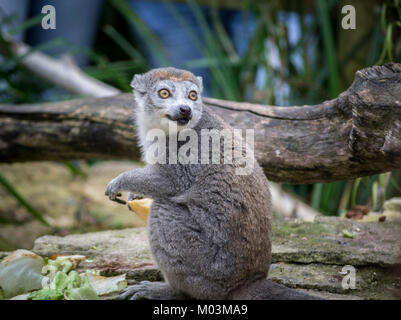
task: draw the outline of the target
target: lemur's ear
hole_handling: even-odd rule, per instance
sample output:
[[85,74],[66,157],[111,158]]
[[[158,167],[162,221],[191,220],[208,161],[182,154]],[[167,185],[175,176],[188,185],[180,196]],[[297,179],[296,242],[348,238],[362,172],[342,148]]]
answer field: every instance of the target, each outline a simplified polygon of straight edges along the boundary
[[136,91],[140,92],[141,93],[146,93],[146,88],[145,77],[144,75],[136,74],[133,79],[131,83],[131,87]]
[[198,84],[200,91],[201,93],[203,90],[203,80],[201,76],[197,76]]

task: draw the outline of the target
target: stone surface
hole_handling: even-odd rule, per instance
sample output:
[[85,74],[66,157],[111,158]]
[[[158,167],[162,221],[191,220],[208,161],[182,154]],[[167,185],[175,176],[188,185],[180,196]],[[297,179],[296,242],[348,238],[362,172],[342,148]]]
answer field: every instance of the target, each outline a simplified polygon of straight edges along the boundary
[[48,256],[54,254],[80,254],[88,257],[80,265],[80,269],[97,269],[101,270],[103,275],[111,276],[116,274],[127,273],[127,278],[140,280],[147,279],[161,279],[160,274],[153,262],[147,238],[146,228],[136,228],[95,232],[75,235],[69,235],[64,237],[54,236],[44,236],[37,239],[34,246],[33,251],[43,256]]
[[[341,218],[316,217],[315,222],[290,221],[277,223],[273,229],[273,262],[269,276],[273,280],[295,288],[304,289],[329,299],[401,299],[401,261],[400,257],[401,231],[401,223],[358,222]],[[159,280],[161,276],[153,262],[149,249],[146,228],[129,229],[98,232],[63,237],[45,236],[36,240],[33,251],[44,256],[57,253],[80,254],[87,256],[88,260],[82,263],[81,268],[92,268],[101,269],[103,274],[109,275],[127,273],[127,278],[133,280]],[[341,286],[343,276],[339,273],[344,265],[353,265],[356,269],[356,290],[343,290]],[[344,237],[343,229],[355,235],[353,239]]]
[[324,264],[315,263],[307,264],[281,263],[273,263],[270,269],[269,278],[272,280],[293,288],[298,288],[309,289],[309,292],[330,298],[330,295],[335,294],[332,298],[337,299],[401,299],[401,273],[399,269],[391,268],[383,268],[375,266],[355,267],[356,275],[356,289],[343,290],[342,283],[343,276],[341,272],[344,265]]
[[385,202],[383,206],[383,210],[382,215],[386,217],[386,221],[401,221],[401,197],[396,197],[398,198],[393,198]]
[[[401,223],[387,222],[361,222],[347,219],[332,217],[316,217],[313,223],[298,221],[276,224],[273,230],[273,261],[278,261],[302,263],[311,263],[315,262],[327,264],[336,264],[343,265],[350,264],[356,266],[378,265],[379,266],[392,266],[397,264],[401,264]],[[348,238],[343,235],[344,230],[354,235],[354,238]]]
[[384,211],[396,211],[400,213],[401,213],[401,197],[397,197],[389,200],[384,203],[383,208]]

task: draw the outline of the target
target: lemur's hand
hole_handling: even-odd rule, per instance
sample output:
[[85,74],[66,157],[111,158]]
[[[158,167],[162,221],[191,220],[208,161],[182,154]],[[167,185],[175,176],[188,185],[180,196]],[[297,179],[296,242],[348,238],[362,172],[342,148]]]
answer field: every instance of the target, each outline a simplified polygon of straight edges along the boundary
[[127,202],[127,206],[130,211],[132,211],[131,206],[130,208],[129,202],[135,200],[143,199],[143,197],[137,194],[130,192],[128,194]]
[[107,195],[111,201],[114,201],[121,204],[126,204],[126,200],[125,202],[124,200],[117,198],[121,196],[121,176],[119,176],[111,180],[106,189],[105,193],[106,197]]

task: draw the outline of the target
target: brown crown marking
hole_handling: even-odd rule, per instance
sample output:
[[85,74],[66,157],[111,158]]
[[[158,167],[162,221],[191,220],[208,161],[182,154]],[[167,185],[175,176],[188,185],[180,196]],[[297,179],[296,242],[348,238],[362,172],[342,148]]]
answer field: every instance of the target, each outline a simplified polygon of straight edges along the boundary
[[179,73],[173,73],[167,70],[161,70],[152,74],[152,78],[154,79],[163,80],[171,80],[179,82],[184,81],[194,81],[194,77],[191,73],[187,71],[183,71]]

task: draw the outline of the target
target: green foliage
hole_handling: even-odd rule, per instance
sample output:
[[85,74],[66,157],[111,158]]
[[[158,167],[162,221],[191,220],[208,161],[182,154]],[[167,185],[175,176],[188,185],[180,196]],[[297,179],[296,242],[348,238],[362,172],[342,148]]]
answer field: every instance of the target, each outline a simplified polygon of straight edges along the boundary
[[389,61],[394,61],[396,56],[399,62],[401,59],[401,51],[400,47],[401,43],[400,39],[394,39],[394,34],[401,34],[401,4],[400,0],[393,0],[391,1],[387,1],[382,5],[381,9],[380,24],[381,28],[384,38],[382,49],[379,60],[378,59],[377,64],[382,64]]
[[111,0],[110,2],[113,7],[127,20],[134,25],[136,29],[145,40],[146,38],[146,44],[152,51],[157,58],[161,66],[169,66],[168,60],[166,57],[165,50],[161,44],[159,40],[135,12],[131,10],[124,0]]
[[332,29],[329,9],[325,0],[316,0],[317,13],[317,17],[320,25],[322,29],[322,37],[324,49],[325,54],[329,68],[329,76],[330,98],[336,98],[340,92],[340,86],[339,71],[335,49],[334,36]]
[[0,185],[21,204],[34,218],[38,220],[42,223],[48,226],[49,225],[45,219],[25,200],[9,182],[1,175],[0,176]]

